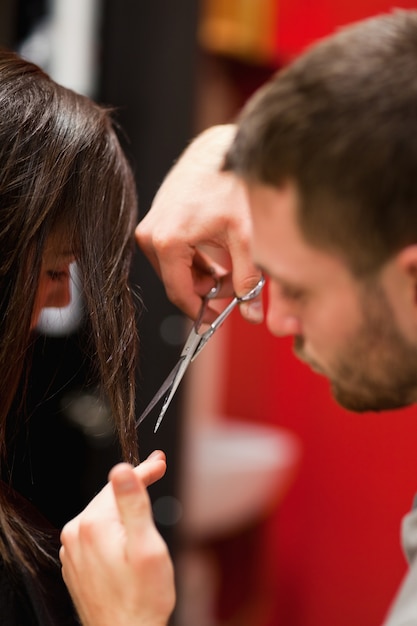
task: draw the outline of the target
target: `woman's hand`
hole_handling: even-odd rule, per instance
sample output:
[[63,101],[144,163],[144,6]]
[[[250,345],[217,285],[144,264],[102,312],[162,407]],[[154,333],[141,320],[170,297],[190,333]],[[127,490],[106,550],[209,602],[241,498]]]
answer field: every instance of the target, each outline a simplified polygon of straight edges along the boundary
[[175,604],[175,593],[173,565],[165,543],[154,525],[150,502],[146,487],[163,476],[166,468],[165,457],[162,452],[154,452],[148,459],[135,468],[125,463],[117,464],[109,473],[109,482],[84,510],[63,528],[61,536],[62,545],[60,555],[62,566],[62,574],[84,626],[166,626]]

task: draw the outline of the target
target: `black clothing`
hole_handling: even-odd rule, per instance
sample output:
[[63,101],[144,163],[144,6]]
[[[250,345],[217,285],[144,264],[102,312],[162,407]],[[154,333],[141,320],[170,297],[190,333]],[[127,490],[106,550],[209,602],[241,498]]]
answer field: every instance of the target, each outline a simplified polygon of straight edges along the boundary
[[38,566],[36,576],[20,569],[12,573],[0,559],[0,626],[79,626],[80,622],[77,616],[70,597],[62,578],[58,556],[59,546],[59,531],[53,528],[30,503],[7,486],[0,482],[0,487],[6,488],[12,496],[17,507],[27,521],[37,529],[43,531],[50,539],[48,546],[51,555],[55,556],[55,562]]

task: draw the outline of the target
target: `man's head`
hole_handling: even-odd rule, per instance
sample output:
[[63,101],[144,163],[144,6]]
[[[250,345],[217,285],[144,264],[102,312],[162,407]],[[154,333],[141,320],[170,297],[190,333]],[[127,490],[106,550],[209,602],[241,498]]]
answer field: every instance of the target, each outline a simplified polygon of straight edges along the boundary
[[404,246],[417,241],[417,131],[417,11],[400,11],[359,23],[318,44],[275,77],[251,99],[241,115],[236,138],[226,158],[226,169],[231,169],[248,181],[255,181],[276,187],[290,179],[296,183],[300,196],[298,220],[301,230],[309,243],[341,254],[356,273],[374,271],[388,258]]
[[271,277],[267,326],[276,335],[295,335],[295,353],[330,379],[335,397],[346,407],[357,410],[396,408],[417,401],[417,143],[412,138],[417,135],[417,12],[403,12],[370,20],[349,28],[312,49],[289,68],[279,74],[249,102],[240,119],[234,143],[226,156],[225,169],[235,171],[245,182],[254,223],[253,251],[256,262]]

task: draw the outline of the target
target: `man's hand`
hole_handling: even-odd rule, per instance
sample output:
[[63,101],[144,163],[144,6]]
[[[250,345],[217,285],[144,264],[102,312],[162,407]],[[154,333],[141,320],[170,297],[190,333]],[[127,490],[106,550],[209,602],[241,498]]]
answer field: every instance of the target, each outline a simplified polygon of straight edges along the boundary
[[[249,209],[242,185],[233,175],[219,171],[223,157],[234,136],[235,128],[232,124],[213,127],[199,135],[189,146],[169,173],[158,192],[150,210],[136,228],[136,240],[163,281],[169,299],[193,319],[197,317],[201,302],[201,297],[213,287],[213,272],[222,275],[232,269],[234,292],[240,296],[246,293],[258,283],[261,274],[253,264],[250,251],[251,227]],[[261,322],[263,318],[262,301],[261,297],[240,306],[242,315],[248,320],[255,323]],[[216,313],[212,310],[205,321],[212,321]],[[216,304],[213,300],[211,305],[215,310]]]

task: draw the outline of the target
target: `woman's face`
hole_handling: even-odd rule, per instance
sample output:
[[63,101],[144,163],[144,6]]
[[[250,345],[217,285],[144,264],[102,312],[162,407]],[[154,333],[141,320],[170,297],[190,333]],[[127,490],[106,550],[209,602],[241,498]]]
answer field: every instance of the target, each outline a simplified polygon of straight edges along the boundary
[[70,302],[71,298],[70,287],[70,266],[75,260],[74,253],[69,247],[65,237],[60,233],[54,233],[48,238],[43,255],[40,277],[38,287],[32,318],[31,327],[32,329],[36,326],[42,309],[48,307],[55,307],[59,308],[67,306]]

